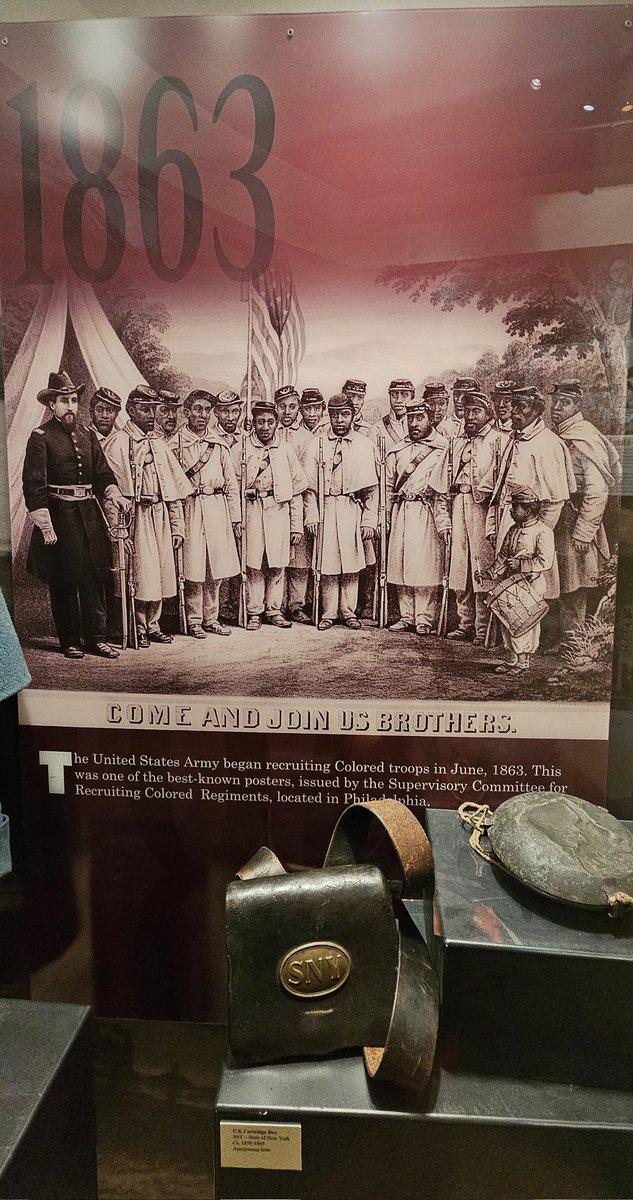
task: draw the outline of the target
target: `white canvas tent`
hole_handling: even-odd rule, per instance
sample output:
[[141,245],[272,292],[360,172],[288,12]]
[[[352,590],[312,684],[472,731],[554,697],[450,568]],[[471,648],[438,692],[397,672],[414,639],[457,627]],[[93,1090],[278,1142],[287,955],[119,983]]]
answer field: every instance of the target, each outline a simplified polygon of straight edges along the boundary
[[[134,386],[145,381],[113,329],[91,286],[73,276],[62,276],[50,288],[42,291],[17,354],[5,381],[6,413],[14,413],[8,427],[7,442],[11,527],[14,552],[18,548],[26,516],[22,492],[22,468],[27,442],[32,430],[42,422],[43,410],[36,396],[47,384],[49,373],[61,369],[68,316],[94,387],[106,386],[125,399]],[[121,424],[126,420],[124,412],[117,418]]]

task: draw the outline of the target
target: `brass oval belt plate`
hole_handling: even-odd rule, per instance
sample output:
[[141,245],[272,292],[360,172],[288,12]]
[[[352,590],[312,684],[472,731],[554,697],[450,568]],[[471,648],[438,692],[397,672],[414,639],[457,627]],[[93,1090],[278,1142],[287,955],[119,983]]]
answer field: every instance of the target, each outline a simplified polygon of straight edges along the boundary
[[352,967],[351,957],[343,947],[335,943],[327,942],[314,942],[301,945],[291,950],[282,960],[279,967],[279,976],[281,984],[288,993],[301,999],[308,999],[331,994],[341,989],[349,978]]

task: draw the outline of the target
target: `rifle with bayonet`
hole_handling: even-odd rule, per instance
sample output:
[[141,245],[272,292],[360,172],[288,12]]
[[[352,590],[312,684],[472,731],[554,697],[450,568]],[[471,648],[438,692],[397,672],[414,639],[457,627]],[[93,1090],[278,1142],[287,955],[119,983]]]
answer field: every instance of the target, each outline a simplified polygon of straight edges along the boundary
[[247,485],[246,475],[247,475],[246,438],[244,434],[241,445],[240,468],[241,537],[239,550],[240,566],[240,588],[238,621],[241,627],[246,628],[248,620],[247,605],[247,513],[246,509],[247,503],[246,495]]
[[388,602],[386,572],[387,568],[387,489],[386,466],[386,443],[384,435],[379,435],[378,439],[379,459],[379,553],[377,594],[378,598],[377,611],[377,623],[380,628],[384,628],[387,623],[387,616]]
[[446,637],[448,629],[449,587],[450,566],[452,546],[452,497],[453,475],[453,439],[450,438],[448,448],[447,473],[447,490],[446,494],[447,512],[449,523],[446,540],[444,544],[444,552],[442,586],[442,596],[437,629],[437,636]]
[[[496,618],[494,613],[491,609],[489,615],[484,642],[485,649],[489,649],[493,647],[497,639],[497,631]],[[500,471],[501,451],[500,439],[496,437],[494,451],[493,488],[493,495],[496,489]],[[494,506],[494,516],[493,529],[494,539],[493,543],[495,554],[499,527],[499,510],[498,503],[499,499],[497,496],[497,502]]]
[[312,619],[314,625],[318,626],[320,618],[320,592],[323,556],[325,503],[325,469],[323,443],[323,436],[320,434],[317,462],[317,499],[318,517],[317,532],[313,546],[313,558],[312,562],[313,578]]
[[122,596],[125,596],[127,609],[129,613],[128,630],[129,645],[135,650],[139,650],[138,635],[138,628],[136,611],[135,570],[134,562],[135,546],[135,518],[137,491],[137,480],[136,463],[133,439],[129,438],[129,457],[132,491],[131,506],[129,512],[128,537],[125,548],[128,552],[126,556],[126,586],[122,591]]
[[188,627],[186,611],[185,590],[184,550],[182,544],[176,548],[174,552],[178,592],[178,606],[179,624],[180,632],[186,636],[188,632]]

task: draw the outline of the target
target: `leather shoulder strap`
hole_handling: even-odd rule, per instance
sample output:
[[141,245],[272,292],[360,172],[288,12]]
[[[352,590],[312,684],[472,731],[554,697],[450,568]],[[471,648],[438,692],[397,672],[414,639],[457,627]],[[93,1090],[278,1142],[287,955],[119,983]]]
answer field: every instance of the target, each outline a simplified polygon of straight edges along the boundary
[[388,798],[353,805],[345,810],[335,828],[324,861],[324,867],[336,866],[365,861],[364,855],[366,843],[372,825],[376,820],[381,824],[387,834],[397,856],[401,872],[404,896],[411,897],[420,893],[433,875],[433,860],[430,844],[418,820],[408,808],[395,799]]

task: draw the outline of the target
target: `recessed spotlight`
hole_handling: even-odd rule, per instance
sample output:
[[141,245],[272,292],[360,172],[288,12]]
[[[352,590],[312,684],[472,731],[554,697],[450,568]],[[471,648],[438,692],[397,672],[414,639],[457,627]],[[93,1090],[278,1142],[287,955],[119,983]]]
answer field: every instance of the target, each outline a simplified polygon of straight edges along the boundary
[[589,103],[585,103],[583,106],[583,111],[590,113],[595,111],[595,107],[593,104]]
[[536,77],[531,80],[530,85],[531,89],[535,91],[541,90],[542,85],[542,81]]
[[621,111],[624,113],[629,113],[633,111],[633,102],[627,101],[622,107]]

